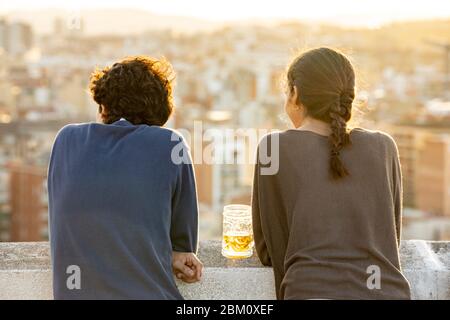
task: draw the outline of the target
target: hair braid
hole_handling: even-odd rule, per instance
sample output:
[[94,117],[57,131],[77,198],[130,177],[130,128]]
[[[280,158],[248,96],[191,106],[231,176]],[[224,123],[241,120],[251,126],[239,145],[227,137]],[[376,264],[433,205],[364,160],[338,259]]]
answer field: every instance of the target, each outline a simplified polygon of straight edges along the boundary
[[340,152],[346,145],[350,144],[350,136],[347,127],[347,122],[351,116],[351,104],[353,99],[349,93],[342,93],[335,103],[331,105],[329,113],[331,133],[329,137],[331,147],[330,150],[330,171],[333,178],[336,179],[350,175],[347,169],[344,165],[340,157]]

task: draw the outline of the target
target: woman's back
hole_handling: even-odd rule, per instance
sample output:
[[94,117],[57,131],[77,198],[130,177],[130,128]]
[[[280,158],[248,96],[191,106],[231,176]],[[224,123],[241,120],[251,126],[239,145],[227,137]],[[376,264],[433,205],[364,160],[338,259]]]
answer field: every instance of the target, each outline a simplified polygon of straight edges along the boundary
[[[256,246],[260,255],[264,255],[265,249],[274,267],[278,297],[285,299],[308,299],[317,298],[340,299],[408,299],[410,295],[408,283],[401,273],[397,243],[400,231],[401,199],[401,175],[396,145],[388,135],[358,128],[352,130],[350,136],[351,144],[340,152],[340,158],[349,170],[350,175],[338,180],[330,179],[328,168],[330,150],[328,137],[309,131],[289,130],[279,134],[279,172],[274,175],[256,175],[253,203],[255,219],[260,219],[261,228],[255,228]],[[379,269],[380,275],[380,285],[369,276],[376,277]]]

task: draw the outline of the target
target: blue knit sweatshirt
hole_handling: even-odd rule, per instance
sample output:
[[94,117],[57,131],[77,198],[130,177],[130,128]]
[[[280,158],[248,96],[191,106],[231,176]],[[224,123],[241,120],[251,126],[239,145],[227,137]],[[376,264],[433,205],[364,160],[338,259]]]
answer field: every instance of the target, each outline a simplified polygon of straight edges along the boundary
[[54,142],[48,172],[49,222],[53,275],[54,299],[182,299],[174,280],[171,267],[172,251],[196,252],[198,240],[198,213],[195,180],[187,146],[176,132],[156,126],[136,125],[122,119],[112,124],[85,123],[69,125],[60,130]]

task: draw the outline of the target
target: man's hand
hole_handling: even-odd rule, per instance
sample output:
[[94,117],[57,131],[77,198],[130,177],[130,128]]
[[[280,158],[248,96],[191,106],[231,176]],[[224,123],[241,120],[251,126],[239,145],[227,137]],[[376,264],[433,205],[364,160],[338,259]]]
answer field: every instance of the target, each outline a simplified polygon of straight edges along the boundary
[[185,282],[189,283],[193,283],[201,280],[203,269],[203,265],[194,253],[180,252],[175,252],[174,250],[172,257],[172,266],[174,275],[179,279]]

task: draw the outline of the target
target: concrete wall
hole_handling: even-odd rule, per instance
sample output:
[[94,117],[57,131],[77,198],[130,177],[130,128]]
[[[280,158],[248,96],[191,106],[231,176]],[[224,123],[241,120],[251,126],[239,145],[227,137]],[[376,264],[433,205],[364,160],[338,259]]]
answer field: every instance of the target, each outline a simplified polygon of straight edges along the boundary
[[[272,269],[261,266],[256,256],[245,260],[228,260],[220,255],[220,241],[205,241],[200,244],[199,255],[205,266],[204,277],[200,283],[190,284],[178,283],[180,291],[186,299],[275,299]],[[50,261],[48,243],[40,242],[36,243],[0,243],[0,299],[52,299]],[[450,242],[430,242],[415,240],[402,242],[401,251],[401,257],[403,270],[411,285],[414,299],[450,299]]]

